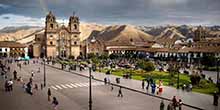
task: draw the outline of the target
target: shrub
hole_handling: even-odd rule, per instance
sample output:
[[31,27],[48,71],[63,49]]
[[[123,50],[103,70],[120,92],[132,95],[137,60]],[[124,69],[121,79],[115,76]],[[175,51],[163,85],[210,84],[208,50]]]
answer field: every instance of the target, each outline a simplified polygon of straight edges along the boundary
[[102,54],[97,58],[102,59],[107,59],[108,58],[108,54],[106,53]]
[[111,59],[115,59],[119,57],[119,55],[115,53],[113,53],[109,55],[110,60]]
[[200,76],[196,74],[197,75],[191,75],[190,78],[192,85],[198,85],[201,79],[201,77]]
[[210,85],[207,81],[203,79],[203,81],[202,79],[199,83],[199,87],[202,88],[209,88],[209,84]]
[[91,58],[93,58],[97,56],[93,53],[89,53],[88,56],[89,60]]
[[149,61],[139,60],[137,64],[138,67],[148,72],[156,70],[155,69],[154,64],[153,63]]

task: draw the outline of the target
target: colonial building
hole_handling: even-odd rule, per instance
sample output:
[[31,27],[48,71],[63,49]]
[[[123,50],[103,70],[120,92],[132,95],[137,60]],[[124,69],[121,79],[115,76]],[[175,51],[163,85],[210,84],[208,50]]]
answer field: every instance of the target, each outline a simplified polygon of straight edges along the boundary
[[205,40],[206,36],[208,35],[207,32],[208,31],[204,31],[206,30],[202,27],[200,25],[194,33],[194,40],[195,42]]
[[26,45],[16,42],[10,41],[0,41],[0,57],[27,57],[28,55],[28,49]]
[[44,33],[36,34],[35,37],[34,52],[34,57],[41,57],[45,55],[46,57],[55,58],[53,57],[67,58],[72,57],[77,58],[80,54],[80,41],[79,34],[80,36],[79,25],[79,19],[76,15],[70,16],[68,26],[64,26],[64,24],[60,25],[57,23],[56,18],[51,11],[46,17],[45,27],[45,31]]
[[[190,63],[194,63],[204,56],[209,56],[220,57],[220,38],[210,38],[205,30],[200,25],[194,33],[195,35],[192,40],[191,38],[189,41],[180,41],[179,39],[175,39],[175,41],[170,42],[173,44],[160,44],[156,41],[147,41],[139,42],[129,41],[123,42],[123,39],[122,41],[114,42],[105,42],[98,39],[92,41],[96,41],[94,42],[89,42],[88,54],[89,53],[101,54],[105,52],[109,54],[115,53],[113,54],[129,54],[127,53],[135,54],[139,54],[143,55],[148,58],[162,59],[169,60],[175,60],[180,59],[183,61]],[[165,46],[167,45],[173,45],[171,46]],[[93,39],[91,37],[90,40],[92,40]]]

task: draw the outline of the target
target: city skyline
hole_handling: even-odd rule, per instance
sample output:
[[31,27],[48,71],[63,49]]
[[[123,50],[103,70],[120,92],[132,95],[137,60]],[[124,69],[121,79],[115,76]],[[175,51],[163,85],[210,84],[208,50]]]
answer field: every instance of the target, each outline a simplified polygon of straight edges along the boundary
[[49,12],[47,11],[52,11],[58,18],[62,23],[62,20],[66,21],[67,20],[66,16],[70,16],[75,12],[77,16],[79,16],[82,22],[89,22],[101,24],[106,24],[110,25],[115,24],[121,24],[144,25],[150,26],[167,25],[184,25],[182,24],[191,25],[220,25],[220,12],[219,8],[220,2],[219,0],[166,0],[129,0],[111,0],[107,1],[95,0],[36,0],[9,0],[0,0],[0,18],[1,24],[0,28],[8,26],[21,26],[26,25],[43,26],[44,16]]

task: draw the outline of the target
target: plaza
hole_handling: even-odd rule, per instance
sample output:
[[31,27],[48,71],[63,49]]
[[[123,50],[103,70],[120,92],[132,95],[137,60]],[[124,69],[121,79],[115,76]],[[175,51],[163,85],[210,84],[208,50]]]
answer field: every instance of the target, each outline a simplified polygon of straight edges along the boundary
[[[212,96],[203,94],[189,92],[184,92],[171,87],[164,87],[164,92],[161,96],[153,95],[146,91],[141,89],[141,81],[130,79],[125,79],[121,78],[121,83],[119,84],[115,83],[115,78],[119,76],[101,74],[103,73],[92,72],[93,77],[96,78],[92,82],[92,87],[93,109],[98,110],[108,109],[111,110],[123,110],[127,109],[144,110],[148,108],[152,110],[156,110],[159,109],[160,102],[164,97],[165,105],[168,105],[169,101],[167,101],[172,99],[173,94],[182,99],[184,104],[183,109],[189,110],[193,110],[194,108],[189,107],[189,105],[197,108],[208,110],[215,110],[219,109],[212,105]],[[52,96],[56,96],[59,100],[60,104],[59,108],[67,110],[73,108],[81,110],[85,110],[88,109],[88,79],[89,73],[88,69],[82,71],[78,68],[74,71],[67,68],[62,70],[60,64],[56,64],[54,65],[50,62],[46,67],[46,74],[47,80],[46,87],[42,90],[33,90],[33,96],[28,95],[30,94],[25,93],[22,87],[22,83],[15,81],[14,89],[12,93],[6,93],[3,91],[1,91],[1,98],[6,100],[0,100],[3,105],[3,109],[11,110],[18,109],[16,110],[30,109],[31,107],[32,110],[41,108],[42,110],[51,109],[50,103],[47,102],[47,88],[51,88]],[[6,74],[10,77],[12,74],[13,70],[17,71],[19,76],[23,77],[23,82],[27,83],[31,75],[31,71],[35,72],[33,80],[34,84],[40,85],[43,81],[43,68],[42,61],[39,60],[39,62],[34,64],[32,59],[29,65],[22,65],[22,68],[20,70],[16,65],[16,63],[10,64],[6,64],[14,69]],[[104,85],[103,78],[106,76],[110,78],[112,84],[115,84],[113,91],[111,91],[111,85]],[[122,98],[117,97],[119,86],[123,87],[122,88],[124,97]],[[25,100],[23,101],[19,101],[15,103],[9,101],[12,100],[17,101],[14,98],[18,100]],[[40,73],[37,73],[37,68],[40,68]],[[5,79],[1,78],[2,85],[4,81]]]

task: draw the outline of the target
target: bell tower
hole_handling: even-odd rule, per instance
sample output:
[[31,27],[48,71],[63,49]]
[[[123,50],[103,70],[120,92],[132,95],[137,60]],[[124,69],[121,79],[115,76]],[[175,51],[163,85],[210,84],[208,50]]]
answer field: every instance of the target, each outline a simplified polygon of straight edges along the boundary
[[70,42],[71,41],[70,56],[74,56],[74,58],[77,58],[80,54],[80,41],[79,34],[80,36],[79,23],[80,25],[79,20],[79,19],[76,15],[75,17],[75,13],[74,12],[72,16],[70,16],[69,21],[68,28],[71,34],[71,38]]
[[56,17],[52,14],[51,10],[47,16],[46,15],[46,20],[45,25],[46,23],[45,30],[47,32],[53,32],[57,29],[58,25],[57,26]]
[[194,33],[194,40],[195,42],[203,40],[206,38],[207,33],[203,27],[201,26],[200,25]]
[[79,30],[79,19],[76,15],[75,17],[75,13],[73,11],[73,16],[70,16],[69,21],[69,30],[72,32],[78,32]]
[[56,53],[57,49],[56,50],[57,41],[56,43],[57,35],[58,23],[56,22],[56,18],[51,11],[50,11],[48,15],[46,16],[45,29],[45,33],[44,42],[45,40],[44,47],[42,47],[46,49],[46,56],[49,57],[56,57]]

